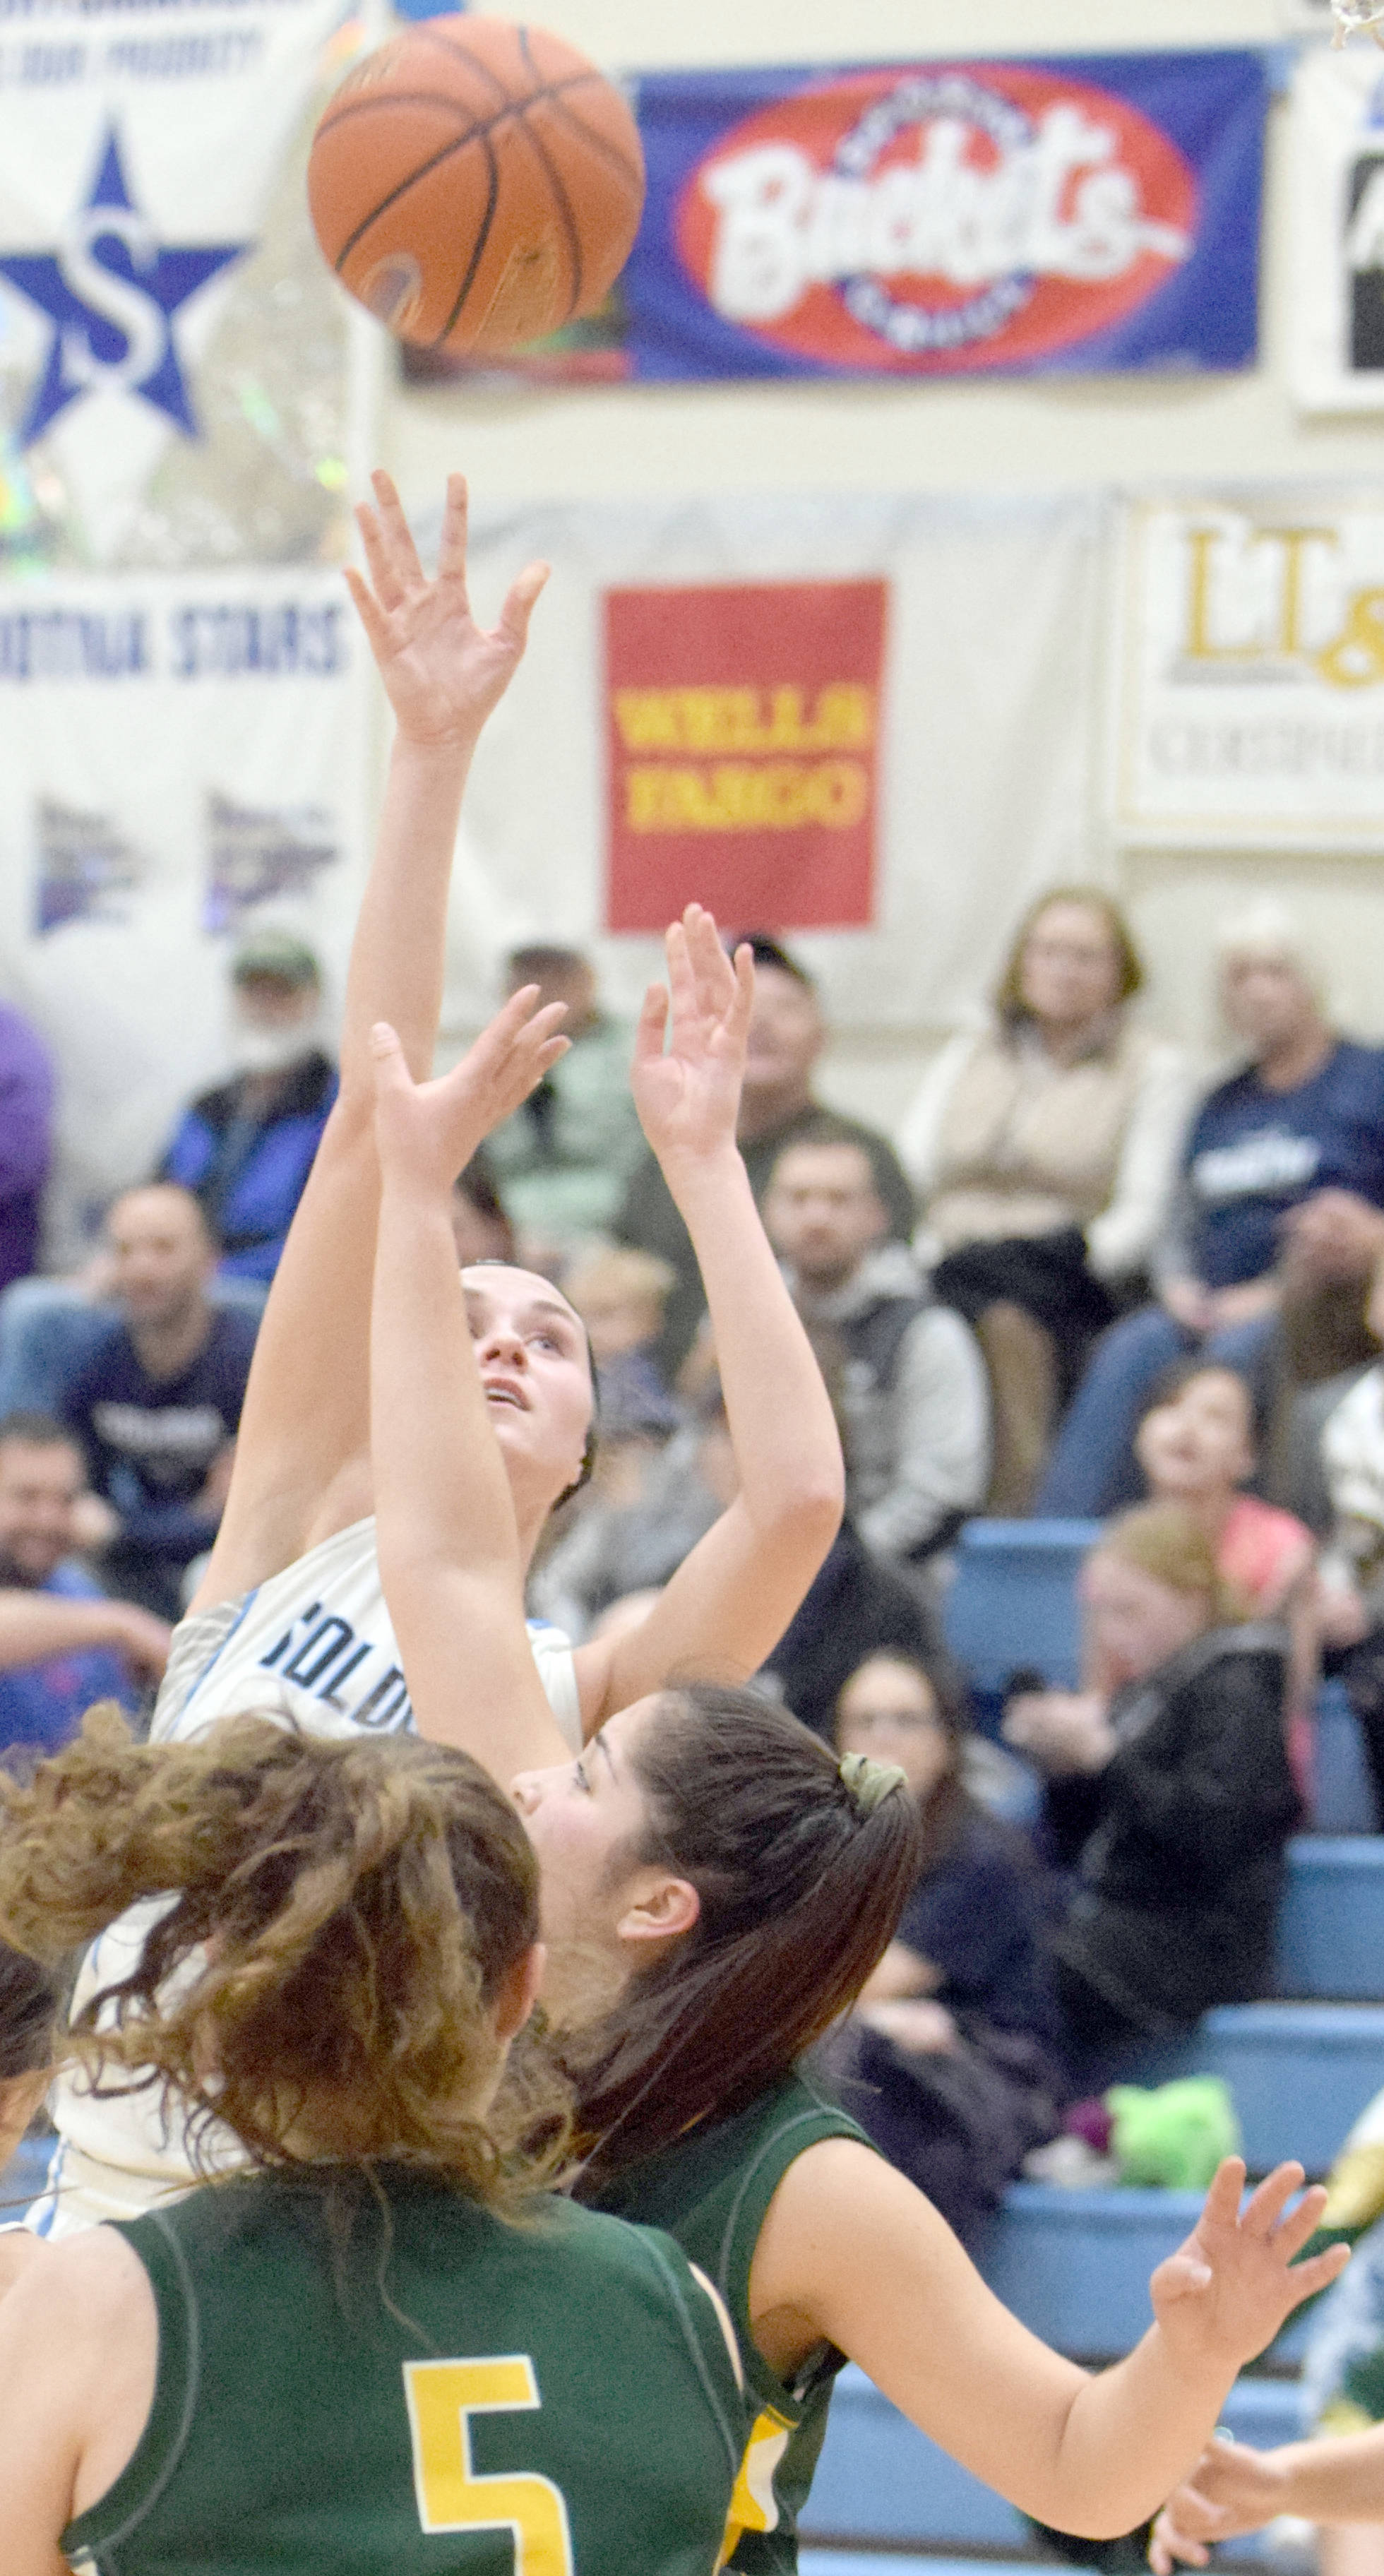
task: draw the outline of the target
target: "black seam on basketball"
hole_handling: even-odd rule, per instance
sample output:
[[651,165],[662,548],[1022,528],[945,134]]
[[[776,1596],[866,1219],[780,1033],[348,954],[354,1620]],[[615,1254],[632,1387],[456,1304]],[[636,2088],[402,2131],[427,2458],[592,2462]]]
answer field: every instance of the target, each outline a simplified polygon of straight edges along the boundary
[[641,198],[646,185],[646,175],[643,167],[632,162],[607,138],[585,123],[564,98],[554,97],[550,102],[554,115],[576,133],[588,147],[622,175]]
[[488,134],[481,138],[489,169],[489,185],[488,200],[468,266],[443,328],[427,346],[435,350],[444,343],[463,311],[491,233],[499,196],[499,171],[497,158]]
[[[403,105],[427,105],[461,116],[468,112],[460,102],[430,91],[375,93],[366,97],[354,96],[341,102],[335,109],[329,104],[318,124],[315,135],[324,135],[351,117]],[[507,115],[521,113],[538,104],[554,102],[570,90],[603,77],[595,72],[579,74],[519,100],[509,98],[492,116],[475,121],[459,140],[490,133]]]
[[[563,179],[542,139],[531,127],[526,116],[517,130],[540,160],[567,238],[572,287],[563,323],[570,321],[580,301],[584,277],[581,241],[570,198]],[[518,31],[527,59],[527,30],[521,27]]]
[[[392,189],[355,228],[332,263],[337,274],[373,224],[421,180],[430,175],[454,153],[477,141],[484,145],[491,168],[491,196],[485,223],[486,238],[493,219],[499,175],[489,137],[507,117],[522,117],[539,103],[560,107],[562,93],[604,76],[590,69],[517,100],[510,98],[488,119],[476,121],[465,131],[454,137]],[[404,104],[442,106],[461,112],[457,102],[436,99],[432,93],[401,93],[347,101],[331,122],[333,127],[353,115]],[[426,345],[437,347],[453,326],[461,308],[458,304],[439,340]],[[476,252],[461,296],[464,303],[480,253]],[[448,46],[453,55],[464,49]]]
[[462,60],[471,71],[479,73],[490,82],[502,100],[511,105],[519,104],[515,94],[509,91],[498,73],[463,42],[457,43],[441,33],[429,22],[418,22],[410,31],[411,35],[433,44],[443,51],[453,63]]

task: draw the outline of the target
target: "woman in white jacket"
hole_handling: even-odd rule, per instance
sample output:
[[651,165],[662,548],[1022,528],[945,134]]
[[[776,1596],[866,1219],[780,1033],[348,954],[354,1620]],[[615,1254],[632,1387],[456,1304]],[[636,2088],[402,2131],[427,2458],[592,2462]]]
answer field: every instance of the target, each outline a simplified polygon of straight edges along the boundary
[[1118,1313],[1121,1286],[1141,1273],[1167,1215],[1192,1088],[1184,1056],[1131,1022],[1129,1004],[1144,982],[1142,966],[1119,908],[1101,891],[1073,886],[1045,894],[1021,923],[985,1024],[954,1039],[932,1064],[903,1124],[898,1151],[925,1209],[920,1246],[934,1263],[933,1291],[977,1328],[991,1369],[996,1401],[996,1470],[991,1501],[1000,1508],[1024,1509],[1060,1406],[1075,1384],[1092,1338]]

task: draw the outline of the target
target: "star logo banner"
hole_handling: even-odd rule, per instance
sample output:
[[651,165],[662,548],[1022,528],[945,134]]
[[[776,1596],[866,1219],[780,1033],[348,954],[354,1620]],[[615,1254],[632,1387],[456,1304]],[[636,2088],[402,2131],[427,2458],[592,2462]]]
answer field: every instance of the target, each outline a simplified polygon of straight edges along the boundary
[[357,460],[348,453],[368,343],[313,248],[303,193],[301,164],[320,99],[364,36],[338,0],[206,0],[128,7],[116,0],[43,0],[21,20],[0,18],[0,579],[6,571],[172,568],[339,557],[347,545],[346,487]]

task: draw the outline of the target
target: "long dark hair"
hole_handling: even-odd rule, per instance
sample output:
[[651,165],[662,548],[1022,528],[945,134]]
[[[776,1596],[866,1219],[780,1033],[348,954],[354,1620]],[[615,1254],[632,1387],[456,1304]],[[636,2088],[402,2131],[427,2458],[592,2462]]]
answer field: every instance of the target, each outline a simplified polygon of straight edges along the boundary
[[577,2144],[587,2159],[582,2188],[590,2195],[620,2169],[672,2141],[696,2121],[730,2116],[785,2073],[852,2001],[887,1945],[917,1874],[919,1830],[914,1803],[896,1788],[867,1811],[845,1782],[835,1754],[795,1718],[751,1691],[698,1683],[666,1690],[628,1757],[646,1797],[647,1827],[611,1862],[613,1871],[659,1862],[694,1884],[701,1904],[697,1924],[653,1967],[634,1978],[599,2024],[563,2042],[564,2061],[577,2089]]

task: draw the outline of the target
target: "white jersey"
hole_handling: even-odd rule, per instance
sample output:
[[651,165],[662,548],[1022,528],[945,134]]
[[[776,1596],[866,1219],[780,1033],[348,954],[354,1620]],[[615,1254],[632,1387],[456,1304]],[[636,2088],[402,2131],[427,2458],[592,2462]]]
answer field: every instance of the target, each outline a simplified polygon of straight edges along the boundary
[[[363,1519],[334,1535],[241,1598],[193,1615],[178,1626],[151,1728],[153,1740],[184,1740],[220,1717],[252,1710],[293,1720],[308,1732],[342,1734],[360,1729],[379,1734],[413,1727],[413,1715],[379,1575],[373,1518]],[[566,1635],[546,1623],[529,1621],[529,1637],[538,1672],[558,1726],[576,1754],[584,1737],[573,1653]]]
[[[252,1711],[295,1721],[310,1733],[397,1732],[413,1726],[412,1712],[379,1579],[372,1518],[336,1534],[245,1596],[184,1620],[177,1628],[150,1735],[157,1741],[186,1740],[224,1716]],[[47,2195],[28,2216],[36,2232],[57,2237],[109,2218],[130,2218],[212,2171],[244,2161],[238,2142],[224,2129],[199,2140],[196,2164],[175,2102],[164,2103],[160,2087],[96,2095],[76,2068],[58,2074],[49,2105],[59,2135]],[[154,1898],[130,1909],[89,1948],[74,1991],[73,2011],[132,1971],[150,1926],[167,1900]],[[573,1651],[565,1634],[544,1622],[528,1623],[537,1670],[557,1723],[575,1753],[582,1745],[582,1725]]]

